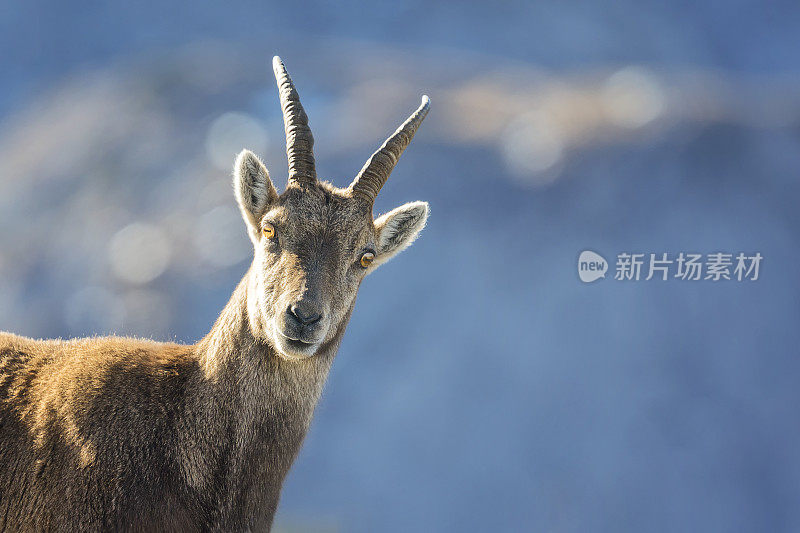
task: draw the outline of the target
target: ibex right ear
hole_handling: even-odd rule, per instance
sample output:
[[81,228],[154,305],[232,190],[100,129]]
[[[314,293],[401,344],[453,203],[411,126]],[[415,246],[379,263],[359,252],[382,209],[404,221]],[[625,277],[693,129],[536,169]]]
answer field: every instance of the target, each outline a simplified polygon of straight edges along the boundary
[[244,220],[247,225],[249,235],[254,244],[258,242],[260,235],[259,225],[262,217],[278,199],[278,194],[270,179],[267,169],[257,156],[248,150],[243,150],[238,156],[235,162],[233,184],[236,198]]
[[426,224],[429,211],[428,203],[418,201],[405,204],[381,216],[374,221],[375,228],[378,234],[377,239],[377,253],[373,265],[377,266],[387,261],[412,244]]

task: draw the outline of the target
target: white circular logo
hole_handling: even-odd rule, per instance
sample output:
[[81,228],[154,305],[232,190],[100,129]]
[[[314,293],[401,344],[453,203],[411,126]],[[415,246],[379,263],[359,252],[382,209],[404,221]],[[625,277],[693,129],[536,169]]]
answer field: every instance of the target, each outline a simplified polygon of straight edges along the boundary
[[608,269],[608,263],[602,256],[592,251],[587,250],[580,253],[578,261],[578,274],[581,280],[586,283],[594,282],[598,279],[605,277],[605,274]]

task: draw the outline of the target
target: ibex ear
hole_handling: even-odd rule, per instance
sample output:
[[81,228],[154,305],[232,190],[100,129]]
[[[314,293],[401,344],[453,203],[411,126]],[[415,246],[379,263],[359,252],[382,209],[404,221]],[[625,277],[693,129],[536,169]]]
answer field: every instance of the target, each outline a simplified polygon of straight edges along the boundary
[[235,195],[243,217],[247,225],[250,238],[256,244],[260,237],[260,222],[262,217],[278,198],[277,192],[269,177],[267,169],[254,153],[248,150],[243,150],[238,156],[235,163],[233,183]]
[[377,233],[376,256],[373,262],[374,267],[384,263],[412,244],[426,224],[429,208],[426,202],[417,201],[405,204],[377,218],[374,223]]

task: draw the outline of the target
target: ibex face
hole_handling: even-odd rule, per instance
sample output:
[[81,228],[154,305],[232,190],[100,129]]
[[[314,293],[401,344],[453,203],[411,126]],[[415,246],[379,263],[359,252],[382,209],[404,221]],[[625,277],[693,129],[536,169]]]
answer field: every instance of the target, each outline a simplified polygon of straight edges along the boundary
[[234,190],[255,249],[248,287],[248,315],[253,333],[276,348],[282,357],[293,360],[312,356],[341,332],[352,309],[358,288],[364,276],[411,244],[425,224],[429,206],[423,202],[408,203],[373,221],[372,208],[374,199],[428,111],[428,100],[425,96],[421,106],[369,160],[348,188],[341,189],[317,180],[313,152],[313,138],[297,92],[280,59],[275,57],[273,63],[278,84],[286,131],[289,178],[287,189],[279,195],[271,181],[267,170],[254,154],[246,150],[238,156],[234,170]]

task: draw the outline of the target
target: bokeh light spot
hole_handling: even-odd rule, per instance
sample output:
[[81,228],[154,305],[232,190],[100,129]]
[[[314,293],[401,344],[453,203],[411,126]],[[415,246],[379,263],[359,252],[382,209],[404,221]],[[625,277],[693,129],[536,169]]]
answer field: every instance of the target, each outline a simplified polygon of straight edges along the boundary
[[251,116],[243,113],[230,112],[222,115],[212,122],[209,128],[206,139],[206,150],[208,158],[218,169],[227,171],[232,167],[235,157],[242,149],[247,148],[257,153],[263,154],[269,147],[269,137],[263,125],[257,120]]
[[601,96],[604,108],[609,121],[621,127],[632,128],[642,127],[657,118],[664,112],[665,104],[665,99],[663,91],[657,79],[648,70],[637,67],[627,67],[612,74],[606,81],[602,90]]
[[169,265],[171,252],[171,247],[167,236],[161,229],[153,225],[141,223],[134,223],[122,229],[112,238],[109,248],[109,260],[113,271],[117,278],[123,281],[136,284],[145,284],[159,277]]
[[228,206],[218,206],[199,218],[194,230],[194,242],[198,256],[208,264],[214,267],[220,268],[235,265],[248,257],[251,247],[245,231],[244,224],[238,211]]
[[517,177],[535,182],[550,182],[554,177],[549,173],[562,159],[564,151],[564,139],[555,124],[542,111],[534,111],[525,114],[512,121],[505,129],[501,138],[501,146],[506,163],[513,174]]

